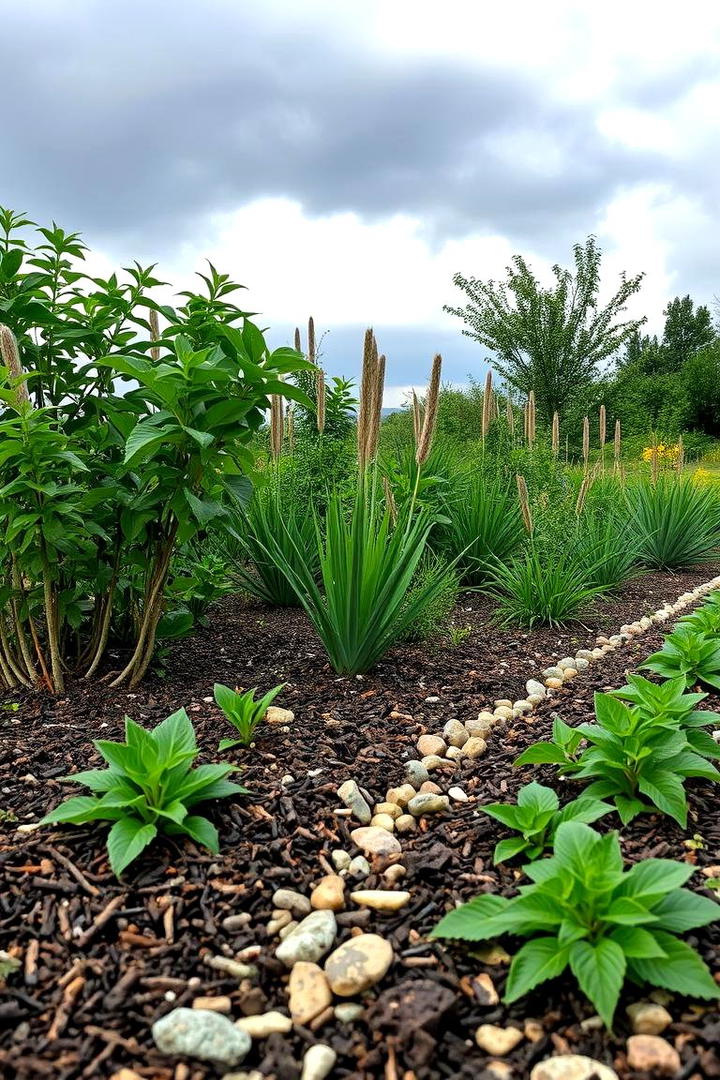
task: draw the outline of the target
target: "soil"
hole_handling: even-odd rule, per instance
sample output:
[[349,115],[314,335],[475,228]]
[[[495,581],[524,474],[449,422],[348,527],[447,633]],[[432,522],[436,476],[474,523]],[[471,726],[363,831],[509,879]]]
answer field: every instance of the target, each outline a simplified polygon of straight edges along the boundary
[[[274,890],[284,885],[308,893],[320,876],[331,871],[330,854],[334,847],[356,852],[348,835],[355,824],[338,813],[337,787],[351,776],[378,802],[397,783],[421,733],[439,731],[451,716],[466,720],[499,697],[523,697],[525,681],[555,660],[583,648],[719,572],[714,566],[683,574],[649,573],[597,607],[593,617],[560,630],[510,631],[493,626],[488,600],[470,593],[455,613],[455,624],[470,630],[454,647],[445,641],[397,647],[367,676],[337,676],[329,667],[320,644],[302,612],[249,606],[233,596],[217,607],[204,630],[174,646],[157,671],[132,694],[100,682],[71,684],[63,698],[6,694],[0,744],[0,947],[22,956],[24,966],[0,985],[0,1073],[6,1080],[105,1078],[127,1065],[149,1080],[202,1080],[219,1075],[212,1065],[162,1056],[154,1047],[149,1028],[161,1015],[202,995],[230,995],[234,1018],[287,1006],[286,971],[273,955],[277,941],[266,934]],[[527,744],[548,735],[553,711],[572,724],[589,718],[594,690],[614,687],[662,641],[655,628],[592,667],[529,717],[493,733],[486,755],[447,774],[471,797],[443,818],[424,819],[418,832],[402,840],[411,904],[394,915],[352,909],[338,916],[340,944],[357,927],[383,934],[395,946],[396,962],[381,984],[366,996],[364,1014],[351,1025],[320,1017],[322,1023],[255,1043],[242,1067],[284,1080],[298,1080],[304,1050],[316,1040],[332,1046],[339,1056],[332,1077],[395,1080],[491,1077],[489,1056],[474,1044],[474,1030],[482,1023],[527,1027],[527,1037],[505,1059],[518,1080],[553,1052],[583,1053],[613,1066],[624,1080],[645,1077],[626,1066],[627,1004],[643,997],[638,987],[623,994],[613,1035],[597,1027],[592,1008],[567,979],[556,980],[512,1006],[486,1004],[474,977],[485,971],[501,993],[508,970],[500,952],[464,949],[425,939],[444,911],[482,891],[512,894],[520,872],[491,864],[492,849],[504,830],[477,810],[483,803],[511,797],[530,778],[554,782],[551,769],[513,769],[512,762]],[[193,719],[205,760],[217,760],[217,742],[232,732],[210,698],[214,681],[266,690],[282,681],[287,685],[275,704],[294,710],[295,722],[287,729],[263,725],[252,748],[229,751],[251,795],[219,802],[207,810],[219,829],[222,853],[215,857],[187,842],[159,841],[117,882],[108,869],[103,827],[53,828],[18,836],[15,825],[36,821],[74,789],[59,777],[102,764],[91,740],[121,737],[125,712],[149,728],[182,705]],[[685,859],[701,868],[720,863],[720,826],[716,795],[707,782],[691,781],[688,831],[661,816],[643,816],[622,832],[623,851],[629,861],[655,856]],[[675,996],[669,1006],[674,1022],[665,1034],[682,1054],[682,1077],[720,1077],[720,1012],[716,1004],[692,1004]],[[259,945],[258,978],[242,983],[209,967],[206,959],[221,954],[235,957]],[[720,927],[687,937],[717,971]],[[385,887],[381,874],[391,860],[376,859],[363,887]],[[245,911],[252,919],[234,930],[224,920]],[[702,891],[707,879],[698,871],[689,884]],[[720,696],[708,703],[720,713]]]

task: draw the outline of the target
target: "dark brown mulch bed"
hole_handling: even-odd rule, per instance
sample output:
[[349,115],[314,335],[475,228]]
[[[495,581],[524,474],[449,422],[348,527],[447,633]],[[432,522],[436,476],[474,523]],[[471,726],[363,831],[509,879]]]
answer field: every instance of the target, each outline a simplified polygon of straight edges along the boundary
[[[176,1066],[153,1050],[149,1025],[163,1013],[202,994],[230,994],[235,1017],[286,1005],[283,969],[265,932],[275,888],[286,885],[306,891],[329,867],[331,849],[348,847],[351,823],[335,814],[337,786],[351,775],[378,800],[401,776],[419,733],[439,730],[450,716],[466,719],[497,697],[523,695],[525,681],[549,662],[584,646],[718,572],[714,566],[688,575],[651,574],[629,586],[586,624],[559,631],[502,632],[488,622],[488,603],[478,596],[464,599],[455,621],[472,629],[461,645],[435,644],[397,648],[366,677],[339,677],[328,668],[320,645],[300,612],[264,611],[230,599],[217,609],[208,628],[170,651],[163,678],[152,676],[133,694],[100,684],[73,684],[64,698],[18,697],[20,713],[7,713],[0,745],[0,810],[34,822],[70,790],[57,777],[98,763],[91,739],[118,736],[125,711],[150,726],[183,704],[189,710],[207,758],[214,758],[218,738],[229,733],[209,697],[214,681],[266,689],[283,680],[289,684],[277,702],[296,711],[290,732],[264,728],[253,750],[235,752],[252,796],[219,804],[210,812],[221,831],[221,856],[163,842],[137,861],[120,884],[109,875],[101,829],[47,830],[18,838],[10,821],[0,827],[0,949],[22,948],[25,967],[0,990],[0,1073],[8,1079],[106,1077],[125,1064],[152,1080],[213,1077],[214,1068],[194,1062]],[[508,1058],[516,1077],[527,1076],[535,1062],[559,1049],[588,1054],[615,1066],[623,1079],[633,1076],[624,1061],[625,1004],[640,997],[639,990],[622,999],[614,1037],[585,1024],[593,1009],[562,979],[512,1007],[482,1005],[470,983],[473,976],[487,971],[501,992],[507,968],[423,937],[453,901],[484,891],[513,891],[517,872],[490,862],[500,827],[476,811],[478,804],[512,795],[531,773],[512,769],[512,761],[526,744],[548,733],[553,708],[572,723],[588,716],[594,690],[614,686],[661,641],[655,629],[585,674],[535,715],[496,734],[486,756],[452,774],[472,800],[403,843],[412,903],[395,916],[353,910],[339,916],[341,940],[355,927],[377,930],[392,940],[398,959],[358,1022],[348,1026],[331,1019],[315,1031],[297,1030],[256,1044],[244,1065],[285,1080],[297,1080],[304,1048],[320,1039],[339,1053],[334,1077],[393,1078],[408,1070],[420,1080],[482,1076],[490,1058],[472,1042],[477,1024],[538,1021],[536,1042],[527,1038]],[[717,797],[707,784],[694,783],[691,792],[691,824],[686,834],[667,819],[643,817],[622,833],[626,857],[668,856],[709,866],[720,861]],[[716,1007],[699,1009],[675,999],[670,1036],[681,1049],[684,1076],[720,1076],[720,1015]],[[204,957],[223,953],[233,956],[260,945],[258,979],[242,985],[208,967]],[[709,962],[717,964],[718,932],[705,930],[694,939]],[[252,915],[250,925],[229,930],[222,921],[243,911]],[[365,885],[382,888],[383,861],[378,861]],[[684,843],[694,832],[703,838],[697,850]],[[550,781],[553,774],[539,769],[532,776]]]

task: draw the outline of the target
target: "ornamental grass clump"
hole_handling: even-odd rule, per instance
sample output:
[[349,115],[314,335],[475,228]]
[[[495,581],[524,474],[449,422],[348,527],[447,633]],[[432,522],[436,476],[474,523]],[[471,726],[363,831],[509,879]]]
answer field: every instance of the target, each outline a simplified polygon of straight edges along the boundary
[[637,482],[627,490],[626,496],[629,513],[628,531],[633,543],[637,545],[639,562],[652,569],[677,569],[695,566],[716,559],[720,545],[720,501],[713,490],[694,485],[691,480],[673,475],[659,477],[655,483],[646,479]]
[[206,817],[188,813],[196,804],[237,794],[248,794],[245,788],[227,779],[236,768],[228,764],[207,764],[194,768],[190,765],[199,753],[192,725],[184,709],[179,709],[150,732],[125,717],[125,743],[96,740],[93,745],[110,767],[106,769],[93,769],[71,775],[64,779],[89,787],[93,795],[72,797],[45,816],[40,824],[83,824],[96,821],[113,823],[108,836],[107,845],[111,868],[118,877],[161,832],[173,836],[184,834],[216,854],[220,850],[217,829]]
[[431,935],[475,943],[507,935],[530,939],[513,954],[503,1000],[510,1004],[549,980],[557,978],[569,968],[578,986],[610,1029],[625,980],[706,1000],[720,999],[720,988],[698,953],[678,935],[720,920],[720,904],[682,887],[694,873],[694,866],[666,859],[646,859],[625,871],[617,832],[600,835],[581,821],[560,823],[555,836],[552,857],[535,861],[522,868],[532,884],[521,886],[513,899],[486,893],[446,914]]
[[518,502],[507,482],[498,476],[486,480],[482,474],[475,473],[468,477],[457,479],[454,483],[444,508],[445,521],[439,529],[439,544],[457,563],[463,582],[477,588],[492,579],[495,561],[506,563],[517,549],[522,539],[522,522]]

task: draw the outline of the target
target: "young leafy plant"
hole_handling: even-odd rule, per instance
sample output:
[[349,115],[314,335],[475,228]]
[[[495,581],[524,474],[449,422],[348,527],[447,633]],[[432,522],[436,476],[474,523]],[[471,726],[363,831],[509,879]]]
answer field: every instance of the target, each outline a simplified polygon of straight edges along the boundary
[[214,699],[223,712],[227,720],[234,726],[238,733],[238,737],[221,740],[217,749],[221,751],[239,745],[248,746],[252,740],[255,730],[263,719],[269,706],[286,684],[281,684],[273,688],[261,699],[255,700],[255,688],[241,693],[221,684],[215,683],[214,688]]
[[[636,708],[630,707],[608,694],[595,693],[596,723],[570,727],[556,716],[553,726],[553,741],[533,743],[516,761],[515,765],[550,763],[560,766],[560,775],[593,781],[586,790],[586,795],[613,800],[623,824],[627,824],[640,813],[648,812],[652,806],[672,817],[684,828],[687,821],[687,802],[683,781],[690,776],[720,781],[720,773],[703,757],[693,751],[684,732],[673,718],[666,716],[649,716]],[[583,738],[590,744],[584,750],[580,749]]]
[[662,649],[651,655],[640,667],[658,674],[667,680],[683,675],[687,688],[699,682],[720,690],[720,639],[716,635],[710,636],[684,625],[665,637]]
[[498,803],[486,805],[480,808],[486,814],[517,832],[520,836],[500,840],[494,850],[493,860],[496,865],[522,854],[533,860],[540,857],[547,847],[551,847],[558,827],[565,821],[576,821],[591,823],[613,811],[613,807],[591,796],[582,796],[569,803],[560,810],[558,796],[554,790],[536,782],[531,782],[523,787],[518,794],[517,805]]
[[720,723],[720,716],[714,712],[696,709],[697,705],[707,698],[707,693],[686,693],[686,682],[684,676],[666,680],[660,684],[654,683],[637,674],[628,674],[628,684],[616,691],[610,692],[612,696],[630,703],[649,719],[663,716],[673,718],[684,732],[692,749],[703,757],[715,758],[720,756],[720,747],[703,728]]
[[98,740],[93,743],[110,768],[84,771],[64,778],[88,787],[93,795],[72,797],[45,816],[40,824],[82,824],[94,821],[113,821],[107,842],[111,868],[117,876],[162,832],[171,835],[185,834],[215,853],[219,850],[218,831],[206,817],[188,813],[195,805],[209,800],[246,792],[245,788],[227,779],[234,767],[227,764],[206,764],[193,769],[191,763],[199,753],[192,724],[183,708],[160,723],[152,732],[125,717],[125,743]]
[[564,822],[557,828],[553,856],[531,863],[523,869],[533,883],[520,889],[515,899],[485,893],[444,916],[432,936],[475,942],[510,934],[531,939],[515,953],[510,968],[504,1000],[509,1003],[518,1000],[539,985],[562,974],[569,967],[580,988],[610,1029],[624,979],[703,999],[720,999],[720,989],[697,952],[675,935],[720,919],[720,904],[681,887],[695,871],[692,866],[670,860],[646,859],[625,872],[617,832],[601,835],[581,822]]

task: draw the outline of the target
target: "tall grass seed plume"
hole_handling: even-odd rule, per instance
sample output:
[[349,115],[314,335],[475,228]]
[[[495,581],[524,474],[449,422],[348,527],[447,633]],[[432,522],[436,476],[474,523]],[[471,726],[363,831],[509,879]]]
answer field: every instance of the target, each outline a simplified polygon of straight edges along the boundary
[[421,466],[427,459],[430,453],[437,419],[439,400],[442,359],[440,354],[436,354],[433,360],[432,369],[426,397],[424,421],[416,451],[416,463]]
[[[378,357],[376,363],[376,373],[373,388],[372,407],[369,422],[368,433],[367,458],[368,462],[373,461],[377,454],[382,414],[382,409],[386,364],[386,358],[384,354]],[[374,347],[377,353],[377,346]]]
[[15,403],[17,407],[29,402],[29,396],[26,383],[23,377],[24,373],[21,362],[18,345],[15,336],[10,328],[4,324],[0,324],[0,354],[3,366],[7,368],[11,380],[14,384],[15,396]]
[[575,511],[578,517],[582,514],[589,491],[596,479],[598,471],[597,464],[594,469],[585,472],[581,483],[576,502]]
[[311,315],[308,320],[308,357],[309,362],[315,364],[316,362],[316,344],[315,335],[314,320]]
[[[159,317],[156,309],[150,309],[149,314],[149,321],[151,341],[158,342],[160,338],[159,323]],[[151,357],[154,362],[158,361],[160,357],[160,349],[158,345],[153,345],[151,352]]]
[[607,423],[606,408],[604,404],[601,404],[599,412],[599,440],[601,449],[604,449],[606,441],[606,433]]
[[296,326],[294,333],[294,347],[297,352],[303,353],[300,329]]
[[272,455],[275,460],[279,458],[282,451],[283,441],[284,413],[282,396],[274,393],[271,397],[270,434],[270,446]]
[[412,405],[413,427],[415,445],[418,445],[422,428],[422,416],[420,404],[414,389],[412,390]]
[[493,415],[492,394],[493,396],[492,381],[492,370],[488,370],[486,376],[483,394],[481,428],[483,442],[488,433]]
[[590,443],[590,428],[589,419],[586,415],[583,420],[582,448],[583,462],[586,469],[587,467],[589,459]]
[[536,437],[536,407],[535,392],[531,390],[528,398],[527,415],[527,440],[528,448],[532,449],[534,445]]
[[530,505],[528,489],[525,478],[520,474],[516,474],[516,482],[522,515],[525,528],[528,534],[532,536],[534,529],[534,524]]
[[559,416],[557,411],[553,412],[552,425],[552,433],[551,437],[552,441],[551,446],[552,452],[557,455],[559,453],[560,445]]
[[618,418],[615,423],[614,434],[614,460],[616,467],[619,465],[621,454],[621,423]]

